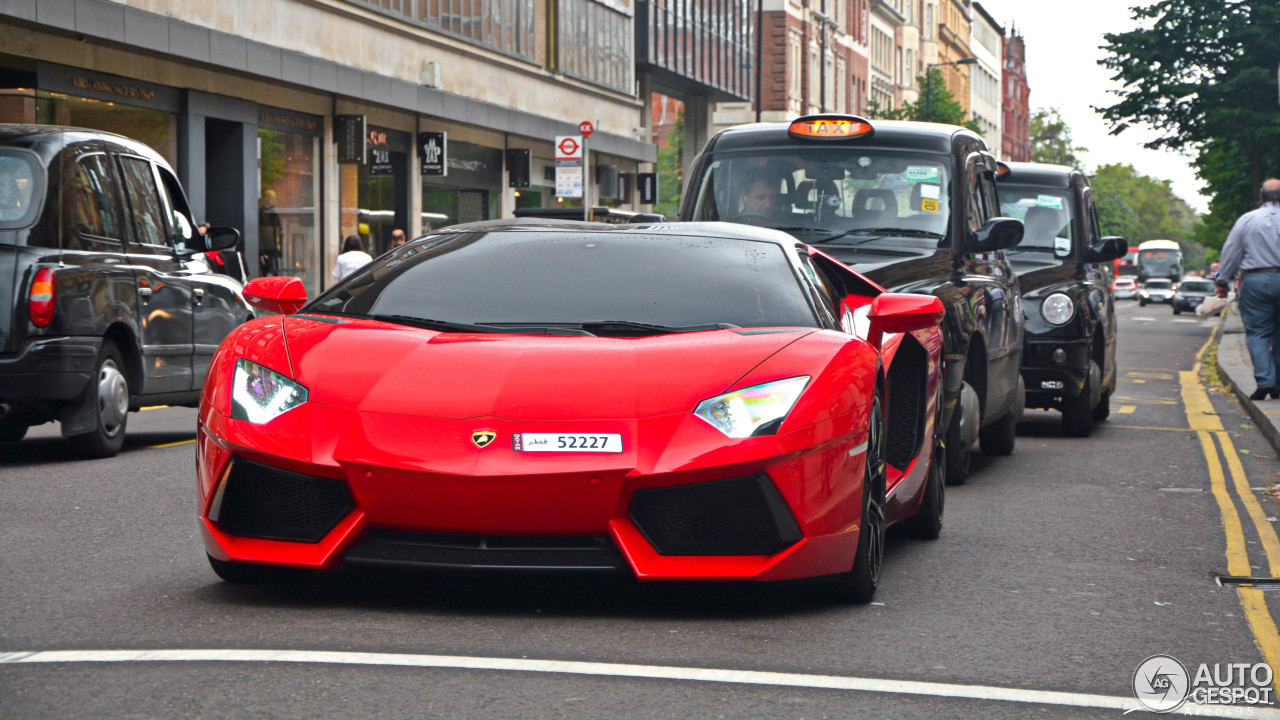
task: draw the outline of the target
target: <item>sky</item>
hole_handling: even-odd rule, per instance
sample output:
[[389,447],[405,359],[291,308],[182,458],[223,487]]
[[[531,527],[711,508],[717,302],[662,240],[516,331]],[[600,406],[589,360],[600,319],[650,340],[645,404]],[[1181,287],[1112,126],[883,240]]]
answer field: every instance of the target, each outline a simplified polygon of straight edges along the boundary
[[1143,144],[1159,136],[1146,128],[1131,128],[1116,137],[1109,134],[1109,126],[1091,107],[1115,105],[1119,98],[1107,91],[1120,85],[1110,80],[1110,71],[1096,63],[1103,58],[1104,33],[1123,32],[1136,27],[1129,8],[1153,4],[1153,0],[1075,0],[1067,4],[1056,0],[980,0],[985,10],[1009,32],[1014,25],[1025,38],[1031,109],[1057,107],[1071,130],[1074,143],[1089,150],[1081,156],[1089,173],[1099,165],[1115,163],[1132,164],[1140,173],[1171,182],[1174,192],[1199,212],[1207,212],[1208,198],[1200,194],[1201,184],[1191,163],[1193,158],[1171,151],[1159,151],[1144,149]]

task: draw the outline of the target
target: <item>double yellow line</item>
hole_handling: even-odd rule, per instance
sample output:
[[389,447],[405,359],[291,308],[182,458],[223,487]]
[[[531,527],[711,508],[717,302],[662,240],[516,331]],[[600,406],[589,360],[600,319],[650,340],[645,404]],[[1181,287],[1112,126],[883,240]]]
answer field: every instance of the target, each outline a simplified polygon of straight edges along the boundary
[[[1248,556],[1241,518],[1230,494],[1214,438],[1221,449],[1236,492],[1256,530],[1267,557],[1270,577],[1280,578],[1280,540],[1250,488],[1249,482],[1230,437],[1223,427],[1199,379],[1200,358],[1216,337],[1216,327],[1200,350],[1192,370],[1179,372],[1182,399],[1190,428],[1197,433],[1208,467],[1212,492],[1218,504],[1226,537],[1227,570],[1231,576],[1253,576]],[[1238,587],[1237,591],[1247,619],[1266,662],[1273,668],[1280,669],[1280,633],[1268,608],[1262,589]]]

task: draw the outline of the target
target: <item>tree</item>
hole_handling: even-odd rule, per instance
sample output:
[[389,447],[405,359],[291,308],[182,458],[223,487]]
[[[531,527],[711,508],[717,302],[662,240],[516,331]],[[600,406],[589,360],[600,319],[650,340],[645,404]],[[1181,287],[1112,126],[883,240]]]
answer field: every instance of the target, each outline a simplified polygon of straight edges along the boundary
[[[929,68],[928,75],[931,79],[927,81],[925,76],[917,76],[917,82],[922,92],[915,103],[904,103],[900,108],[882,108],[875,99],[869,100],[866,110],[867,117],[873,119],[925,121],[963,126],[975,132],[981,133],[980,127],[974,119],[966,120],[964,109],[947,87],[941,71],[937,68]],[[999,142],[999,137],[991,142]]]
[[666,147],[659,146],[656,169],[659,176],[658,189],[659,193],[658,202],[653,205],[653,212],[660,213],[668,217],[676,217],[683,186],[683,161],[684,115],[682,107],[671,130],[667,137]]
[[1113,78],[1123,83],[1118,104],[1099,109],[1116,135],[1134,124],[1147,124],[1162,134],[1147,146],[1194,153],[1196,167],[1214,199],[1200,238],[1210,247],[1220,247],[1226,229],[1240,213],[1253,207],[1265,172],[1280,168],[1280,115],[1277,111],[1276,68],[1280,61],[1280,4],[1273,0],[1163,0],[1132,11],[1137,29],[1105,35],[1108,55],[1099,63],[1115,72]]
[[1132,247],[1150,239],[1167,239],[1177,241],[1182,248],[1187,267],[1199,267],[1203,265],[1207,249],[1196,241],[1200,222],[1194,210],[1171,190],[1171,182],[1140,174],[1130,164],[1111,164],[1101,166],[1090,180],[1102,234],[1124,236]]
[[1063,165],[1079,169],[1083,164],[1077,154],[1088,152],[1086,148],[1073,145],[1070,128],[1062,118],[1057,108],[1048,109],[1040,108],[1031,117],[1031,149],[1033,162]]

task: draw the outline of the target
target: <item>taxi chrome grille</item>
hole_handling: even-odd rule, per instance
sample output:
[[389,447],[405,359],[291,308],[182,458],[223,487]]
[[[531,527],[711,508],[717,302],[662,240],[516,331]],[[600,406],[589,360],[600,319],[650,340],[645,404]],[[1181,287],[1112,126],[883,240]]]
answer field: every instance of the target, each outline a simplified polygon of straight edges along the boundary
[[631,502],[630,517],[660,555],[764,555],[776,553],[801,539],[801,533],[785,502],[766,474],[747,477],[636,491]]
[[344,481],[306,475],[272,467],[235,457],[227,477],[216,494],[208,518],[227,533],[238,536],[312,543],[318,542],[345,516],[353,509],[354,503]]

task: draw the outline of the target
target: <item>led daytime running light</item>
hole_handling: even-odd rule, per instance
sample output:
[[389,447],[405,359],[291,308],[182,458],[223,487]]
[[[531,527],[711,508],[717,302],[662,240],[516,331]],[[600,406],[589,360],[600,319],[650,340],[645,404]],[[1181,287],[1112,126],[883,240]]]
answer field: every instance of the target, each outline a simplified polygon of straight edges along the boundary
[[306,388],[285,376],[249,360],[237,359],[232,384],[232,417],[257,424],[264,424],[307,401],[308,392]]
[[745,388],[702,401],[695,410],[695,414],[731,438],[745,438],[751,436],[762,427],[787,416],[809,381],[810,376],[799,376]]

